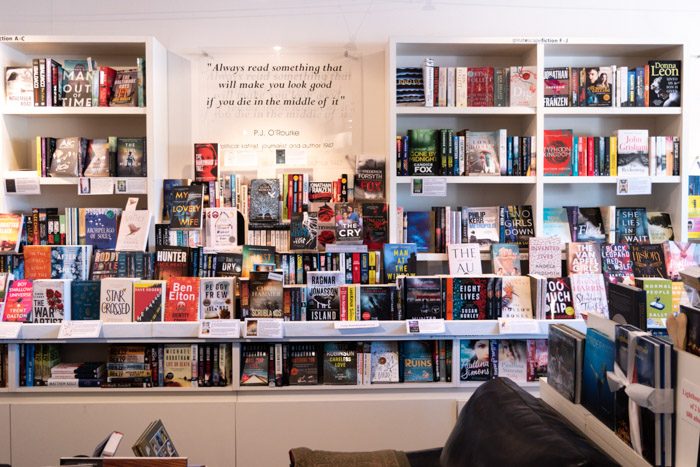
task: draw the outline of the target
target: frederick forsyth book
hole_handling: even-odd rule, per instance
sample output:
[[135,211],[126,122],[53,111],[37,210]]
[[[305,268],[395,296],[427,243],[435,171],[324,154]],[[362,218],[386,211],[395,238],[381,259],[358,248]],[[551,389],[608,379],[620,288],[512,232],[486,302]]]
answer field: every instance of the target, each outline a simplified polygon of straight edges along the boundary
[[33,303],[32,322],[37,323],[59,323],[70,320],[71,300],[71,280],[36,280],[33,284]]
[[71,282],[71,320],[100,320],[100,287],[101,281],[97,280],[76,280]]
[[173,187],[170,197],[170,230],[199,229],[202,227],[203,215],[204,191],[204,185],[192,185],[181,187]]
[[443,294],[442,279],[438,277],[404,277],[401,282],[402,304],[405,319],[439,319],[444,318],[442,295]]
[[140,280],[133,283],[133,322],[159,322],[163,320],[165,304],[166,282],[161,280]]
[[119,137],[117,141],[116,175],[119,177],[147,177],[146,149],[146,138],[142,137],[130,138],[123,138]]
[[101,280],[100,319],[104,322],[133,322],[133,288],[134,280],[127,278],[110,278]]
[[354,179],[354,187],[353,192],[355,201],[379,201],[384,199],[385,185],[385,164],[384,160],[377,157],[365,156],[358,156],[356,167],[356,173]]
[[649,277],[667,278],[667,272],[663,245],[657,244],[630,244],[630,251],[633,267],[633,273],[636,278]]
[[194,161],[195,181],[204,182],[216,181],[218,176],[218,143],[194,143]]
[[275,277],[281,274],[261,271],[251,271],[249,279],[249,294],[250,298],[249,317],[258,318],[283,318],[283,282]]
[[647,217],[646,208],[628,208],[618,207],[615,212],[616,216],[616,239],[618,243],[650,243],[647,221]]
[[[234,318],[235,295],[234,278],[200,278],[200,319],[230,319]],[[251,297],[252,295],[252,286],[251,288]]]
[[280,183],[278,179],[252,179],[250,186],[250,203],[249,220],[252,222],[274,222],[280,220]]
[[396,281],[398,276],[415,276],[417,269],[417,249],[415,243],[403,243],[399,244],[385,244],[382,257],[383,261],[384,282],[389,283]]
[[601,246],[602,270],[607,283],[634,285],[634,277],[632,263],[630,253],[630,245],[626,244],[605,244]]
[[85,208],[84,212],[85,220],[85,240],[86,244],[91,245],[96,249],[115,249],[117,241],[117,224],[121,210],[117,208]]
[[238,234],[238,214],[236,208],[226,207],[220,207],[218,208],[204,208],[205,234],[205,243],[206,247],[218,251],[230,251],[238,247],[237,232]]
[[340,307],[339,286],[344,285],[344,273],[339,271],[309,271],[307,274],[307,315],[306,317],[308,321],[333,321],[340,320]]
[[499,242],[499,207],[476,207],[474,208],[462,208],[462,228],[463,226],[462,238],[463,242],[467,243],[490,244]]
[[165,318],[164,321],[197,321],[199,317],[198,306],[199,308],[199,278],[193,277],[169,277],[167,281]]
[[617,130],[616,133],[618,143],[617,156],[617,164],[618,176],[622,177],[639,176],[649,176],[649,137],[648,130]]
[[151,213],[147,210],[131,210],[122,212],[116,244],[116,250],[121,251],[145,251],[148,240],[149,231],[151,222]]
[[602,273],[600,248],[600,244],[592,242],[573,242],[568,244],[567,249],[567,263],[569,275],[580,274],[597,274]]
[[318,226],[318,213],[312,212],[304,212],[300,213],[292,213],[291,217],[290,236],[290,250],[314,250],[317,248]]

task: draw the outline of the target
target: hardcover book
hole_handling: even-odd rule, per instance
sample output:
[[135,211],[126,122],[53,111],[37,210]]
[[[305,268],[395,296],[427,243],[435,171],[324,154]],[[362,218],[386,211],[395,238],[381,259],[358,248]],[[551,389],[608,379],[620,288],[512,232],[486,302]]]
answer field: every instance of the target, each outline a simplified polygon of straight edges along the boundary
[[498,377],[506,377],[518,383],[523,383],[528,381],[528,367],[527,363],[528,356],[526,340],[518,340],[500,339],[498,342],[498,357],[497,365]]
[[502,276],[518,276],[522,274],[522,271],[520,263],[520,251],[518,245],[503,243],[491,244],[491,250],[492,272],[497,275]]
[[375,341],[371,343],[371,374],[370,379],[372,384],[377,383],[399,383],[399,343],[396,341]]
[[596,242],[601,243],[607,240],[602,214],[600,207],[591,207],[587,208],[581,207],[578,210],[576,229],[576,242]]
[[114,251],[110,251],[96,250],[93,256],[90,279],[93,280],[98,281],[103,278],[112,277],[118,277],[119,259],[120,252]]
[[501,317],[506,318],[533,318],[533,311],[529,276],[507,276],[502,278],[501,313]]
[[71,282],[71,320],[75,321],[80,320],[100,320],[100,288],[101,281],[97,280],[75,280]]
[[663,245],[659,244],[630,244],[630,252],[633,268],[633,273],[636,278],[649,277],[668,278]]
[[91,63],[87,60],[64,60],[63,67],[62,98],[62,105],[65,107],[92,107],[94,73],[96,69],[94,63]]
[[518,206],[510,205],[500,207],[500,233],[499,237],[500,243],[515,243],[521,248],[527,248],[529,244],[529,238],[535,236],[534,222],[532,214],[532,207],[529,205],[522,205]]
[[242,270],[241,277],[249,277],[249,273],[254,270],[254,265],[266,263],[269,264],[275,264],[276,262],[275,247],[247,245],[244,245],[242,249]]
[[585,101],[587,106],[592,107],[599,107],[612,106],[612,95],[611,84],[613,81],[613,76],[611,67],[589,67],[585,69],[586,77],[585,86]]
[[646,208],[629,208],[617,207],[615,212],[616,216],[616,238],[618,243],[650,243],[649,234],[647,226],[647,217]]
[[492,378],[489,339],[482,339],[480,340],[460,340],[460,381],[486,381]]
[[[654,389],[668,388],[665,375],[667,363],[663,357],[664,351],[670,351],[664,343],[650,336],[642,336],[637,339],[637,343],[634,355],[635,374],[637,383]],[[671,433],[664,432],[666,428],[662,421],[663,414],[656,414],[648,408],[640,407],[640,425],[642,452],[644,458],[653,465],[672,465],[672,461],[665,464],[664,457],[666,453],[671,458],[672,449],[665,453],[666,448],[664,441],[664,436],[671,436]]]
[[200,292],[199,285],[199,278],[195,277],[171,277],[167,279],[167,290],[166,305],[164,321],[197,321],[199,317],[199,296]]
[[100,310],[100,319],[104,322],[133,322],[133,285],[135,281],[129,278],[108,278],[101,281]]
[[494,104],[494,71],[493,67],[469,67],[467,71],[467,105],[470,107],[492,107]]
[[381,251],[385,243],[389,242],[388,233],[388,205],[383,203],[364,203],[362,206],[363,232],[363,243],[367,246],[369,251]]
[[309,271],[307,274],[307,314],[306,319],[309,321],[335,321],[340,320],[340,309],[339,286],[343,285],[345,276],[344,272],[336,271]]
[[647,329],[666,329],[666,319],[669,313],[672,309],[672,283],[669,279],[651,278],[637,279],[636,286],[644,290],[646,294],[646,325]]
[[165,306],[166,282],[161,280],[141,280],[133,282],[133,322],[159,322],[163,320],[164,310]]
[[166,247],[160,247],[156,249],[155,262],[155,277],[159,280],[166,280],[172,277],[180,277],[189,275],[190,267],[190,247],[168,246]]
[[602,271],[606,282],[610,284],[621,284],[634,285],[634,277],[629,246],[628,244],[603,244],[601,248]]
[[451,277],[446,279],[446,299],[445,303],[446,311],[446,319],[459,320],[481,320],[488,319],[488,305],[489,297],[487,293],[489,279],[482,277],[471,277],[467,278]]
[[33,70],[29,67],[5,67],[5,104],[8,110],[13,109],[22,109],[34,106]]
[[292,213],[291,217],[290,236],[290,250],[316,250],[317,246],[318,228],[318,213],[312,212],[304,212],[300,213]]
[[116,243],[115,249],[119,251],[133,251],[144,252],[146,249],[151,221],[151,213],[147,210],[129,210],[121,212],[121,218]]
[[360,289],[360,316],[361,320],[396,320],[398,314],[396,309],[398,297],[395,285],[377,285],[373,286],[362,286]]
[[462,225],[463,229],[462,236],[462,241],[466,243],[491,244],[499,241],[499,207],[476,207],[474,208],[462,208]]
[[404,341],[400,343],[401,361],[403,372],[403,382],[433,382],[435,374],[433,355],[433,342],[429,341],[411,341]]
[[677,60],[653,60],[648,62],[649,70],[649,91],[650,95],[649,102],[649,107],[680,107],[681,103],[681,61]]
[[270,276],[271,272],[257,271],[251,271],[249,278],[249,290],[250,302],[248,316],[254,318],[283,318],[283,285],[282,280],[278,280]]
[[0,252],[18,252],[21,239],[23,234],[24,216],[21,214],[1,213],[0,216]]
[[587,242],[570,242],[567,247],[567,265],[569,275],[582,274],[599,274],[602,272],[601,261],[601,246],[599,243]]
[[247,343],[242,345],[241,372],[241,385],[248,386],[267,386],[269,381],[269,345],[264,343]]
[[125,138],[121,137],[117,139],[117,156],[116,173],[117,177],[147,177],[146,144],[146,137]]
[[647,298],[644,290],[632,285],[612,283],[608,285],[609,311],[610,319],[619,324],[629,324],[644,331],[647,331],[646,308]]
[[340,203],[335,205],[336,227],[336,242],[341,243],[358,243],[362,241],[362,219],[356,206],[350,203]]
[[648,130],[617,130],[616,133],[618,143],[617,152],[617,173],[619,177],[642,176],[647,176],[650,174],[649,167],[649,137]]
[[608,427],[614,429],[614,421],[615,393],[609,389],[606,373],[613,370],[615,355],[615,346],[612,340],[608,339],[605,335],[596,329],[588,328],[586,334],[583,371],[581,403],[586,408]]
[[500,147],[502,146],[501,135],[499,131],[485,132],[467,131],[465,145],[466,173],[469,175],[500,175],[501,158],[504,156],[500,152]]
[[560,237],[554,236],[552,237],[531,237],[529,240],[528,254],[529,274],[537,274],[547,278],[556,278],[562,276],[561,245]]
[[438,130],[430,129],[409,129],[407,132],[409,149],[408,154],[408,174],[419,176],[434,176],[439,174],[440,170],[440,161],[438,155],[438,150],[437,140]]
[[536,67],[532,66],[510,66],[510,106],[515,106],[536,107],[536,94],[537,82]]
[[544,174],[556,176],[572,176],[572,160],[573,130],[544,130]]
[[424,105],[425,99],[423,80],[423,69],[419,67],[396,67],[396,105]]
[[662,243],[666,241],[674,241],[674,236],[673,225],[669,213],[646,211],[647,218],[647,222],[649,233],[649,243]]
[[418,253],[435,252],[435,211],[417,211],[415,212],[405,212],[406,224],[406,239],[408,243],[415,243]]
[[471,243],[447,244],[448,255],[449,271],[451,276],[465,276],[478,275],[482,273],[481,257],[479,244]]
[[384,245],[382,258],[383,264],[384,282],[389,283],[395,282],[398,276],[415,276],[417,269],[417,249],[415,243],[402,243],[392,244],[388,243]]
[[584,335],[564,325],[550,325],[548,340],[548,366],[547,381],[554,389],[571,402],[580,403],[581,377],[583,351]]
[[574,274],[570,276],[571,287],[574,300],[574,308],[577,318],[581,318],[583,313],[595,313],[608,319],[609,313],[605,284],[602,274]]
[[84,212],[85,222],[85,240],[86,244],[91,245],[96,249],[115,249],[117,241],[117,224],[121,209],[109,208],[85,208]]
[[289,385],[315,385],[319,383],[319,356],[316,344],[301,344],[293,343],[289,345]]
[[663,244],[666,267],[668,278],[674,281],[678,281],[682,280],[680,272],[689,267],[700,264],[698,256],[700,256],[700,250],[694,243],[684,242],[669,241]]
[[249,220],[252,222],[272,222],[279,221],[280,217],[280,183],[278,179],[253,179],[250,184],[250,203]]
[[193,378],[192,364],[193,358],[193,349],[197,349],[195,345],[185,344],[171,344],[164,346],[163,359],[164,387],[192,387],[195,383],[195,378]]
[[172,192],[174,187],[182,187],[189,186],[191,181],[190,179],[163,179],[163,199],[162,222],[166,223],[170,221],[170,214],[172,203]]
[[242,273],[242,269],[243,255],[239,253],[217,253],[215,260],[216,266],[215,273],[216,277],[241,277]]
[[566,208],[544,208],[544,219],[543,230],[544,236],[549,237],[555,236],[559,238],[562,246],[572,241],[571,229],[568,218]]
[[571,319],[575,318],[575,313],[571,286],[570,277],[547,278],[545,281],[546,286],[545,293],[545,314],[546,319]]
[[195,181],[204,182],[217,181],[218,173],[218,143],[194,143],[194,167]]
[[385,187],[385,161],[376,157],[358,156],[357,162],[356,173],[354,177],[354,201],[379,201],[384,199]]
[[570,82],[569,73],[570,71],[568,67],[546,67],[544,70],[544,107],[569,107],[570,103]]
[[56,143],[56,148],[51,158],[48,175],[52,177],[78,177],[81,175],[82,159],[84,152],[84,140],[79,137],[69,137],[67,138],[57,138]]
[[202,185],[190,185],[173,187],[170,196],[170,230],[176,230],[201,229],[203,219],[204,189]]
[[547,376],[548,364],[548,356],[547,339],[529,339],[526,341],[528,354],[527,371],[528,372],[527,379],[530,382],[538,382],[540,378]]
[[229,251],[238,247],[238,241],[237,237],[238,231],[238,213],[236,208],[228,207],[220,207],[218,208],[203,208],[203,214],[205,225],[205,243],[206,247],[217,251]]
[[[235,288],[234,283],[235,279],[218,277],[214,278],[200,278],[200,319],[234,319],[235,297]],[[251,310],[253,306],[253,279],[251,278],[251,285],[250,289],[251,297]]]
[[138,69],[126,69],[124,70],[117,70],[114,80],[113,87],[113,93],[110,100],[109,105],[117,107],[124,106],[136,107],[138,104],[138,86],[137,82],[138,78]]
[[3,321],[8,322],[31,322],[33,305],[33,287],[32,280],[24,279],[10,281],[5,301],[3,316]]
[[323,344],[323,384],[344,385],[357,385],[357,344],[346,342],[327,342]]
[[32,323],[59,323],[70,320],[71,304],[71,280],[37,280],[33,282],[33,302]]
[[442,289],[442,279],[438,277],[404,277],[402,280],[402,306],[405,319],[439,319],[444,318],[443,312]]
[[92,139],[88,141],[86,161],[85,168],[82,175],[86,177],[110,177],[110,164],[112,156],[117,150],[116,143],[118,139],[111,137],[108,139]]

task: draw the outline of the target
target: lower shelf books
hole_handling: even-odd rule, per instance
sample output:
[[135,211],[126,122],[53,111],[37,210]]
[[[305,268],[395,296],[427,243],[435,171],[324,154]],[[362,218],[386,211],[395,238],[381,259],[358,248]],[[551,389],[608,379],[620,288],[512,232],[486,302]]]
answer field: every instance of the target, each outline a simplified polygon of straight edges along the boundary
[[179,455],[174,445],[172,438],[168,433],[164,426],[163,422],[159,419],[151,423],[143,433],[137,440],[132,447],[134,454],[139,457],[178,457]]
[[451,343],[447,341],[377,341],[371,342],[281,343],[244,343],[241,352],[241,386],[268,386],[337,385],[360,385],[408,382],[451,382]]
[[1,344],[0,347],[0,388],[7,387],[7,382],[8,370],[7,372],[8,354],[7,345]]
[[507,377],[518,383],[538,381],[540,377],[547,376],[548,366],[547,339],[523,339],[519,340],[509,339],[475,339],[460,341],[460,381],[484,381],[498,377]]

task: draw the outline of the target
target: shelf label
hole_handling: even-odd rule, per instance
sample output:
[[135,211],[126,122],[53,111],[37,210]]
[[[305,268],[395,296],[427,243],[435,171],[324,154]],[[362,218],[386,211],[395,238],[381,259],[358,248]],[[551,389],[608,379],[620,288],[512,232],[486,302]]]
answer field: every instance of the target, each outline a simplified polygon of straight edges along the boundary
[[223,165],[225,167],[243,167],[255,169],[257,170],[259,158],[257,151],[233,149],[234,148],[222,147]]
[[24,42],[25,40],[25,35],[0,35],[0,42]]
[[27,177],[25,178],[5,179],[5,190],[6,194],[31,195],[40,195],[41,193],[40,182],[38,177]]
[[366,320],[362,321],[334,321],[334,329],[340,330],[355,329],[360,329],[375,328],[379,327],[379,321],[375,320]]
[[81,320],[79,321],[65,321],[61,323],[58,335],[58,339],[68,339],[91,338],[99,338],[102,330],[102,321],[98,320]]
[[520,44],[528,43],[539,44],[566,44],[570,41],[568,37],[536,37],[532,38],[512,38],[513,43]]
[[498,318],[498,326],[500,334],[525,334],[529,335],[536,334],[540,334],[540,329],[538,321],[534,319],[514,318]]
[[642,195],[651,195],[652,191],[652,186],[651,177],[631,177],[627,178],[617,178],[617,196]]
[[114,184],[116,194],[147,194],[147,177],[133,177],[131,178],[118,178],[114,179]]
[[411,195],[414,196],[439,197],[445,197],[447,194],[447,178],[443,177],[413,177],[411,180]]
[[222,320],[217,319],[213,320],[201,320],[198,335],[199,338],[240,338],[240,321],[236,319],[226,319]]
[[443,334],[446,332],[444,319],[417,319],[415,320],[406,320],[406,330],[407,334]]
[[98,177],[93,178],[81,177],[78,184],[78,195],[109,195],[114,193],[114,179],[107,177],[102,178]]
[[19,339],[19,334],[23,323],[16,322],[4,322],[0,324],[0,339]]
[[246,318],[243,332],[245,338],[280,339],[284,337],[284,319],[266,318]]
[[683,420],[697,429],[700,429],[700,386],[697,385],[684,378],[683,378],[680,384],[678,395],[678,414],[681,418]]

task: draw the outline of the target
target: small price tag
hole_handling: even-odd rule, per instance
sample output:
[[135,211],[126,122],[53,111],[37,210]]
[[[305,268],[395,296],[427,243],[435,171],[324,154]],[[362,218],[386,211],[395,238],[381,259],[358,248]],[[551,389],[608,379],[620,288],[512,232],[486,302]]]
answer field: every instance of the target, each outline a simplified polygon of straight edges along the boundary
[[131,178],[118,178],[114,180],[114,189],[116,193],[121,194],[147,194],[147,177],[133,177]]
[[632,177],[628,178],[617,178],[617,196],[642,195],[651,195],[652,191],[652,183],[650,177]]
[[198,335],[199,338],[240,338],[240,321],[236,319],[224,320],[214,319],[216,320],[201,320]]
[[505,318],[498,318],[498,322],[499,334],[525,334],[529,335],[536,334],[540,334],[540,330],[538,321],[533,319]]
[[269,280],[273,280],[281,282],[283,282],[283,278],[284,280],[283,274],[275,272],[269,272],[268,274],[268,278]]
[[280,339],[284,337],[284,319],[264,318],[246,318],[243,333],[245,338],[253,338]]
[[39,179],[38,177],[27,177],[25,178],[5,179],[5,190],[6,194],[35,195],[40,195],[41,191]]
[[418,319],[416,320],[406,320],[406,330],[407,334],[445,334],[445,323],[444,319]]
[[422,178],[414,177],[412,180],[412,185],[411,194],[414,196],[439,197],[443,197],[447,196],[447,178],[443,177],[426,177]]
[[360,329],[375,328],[379,327],[379,321],[375,320],[366,320],[362,321],[334,321],[334,329],[342,330],[345,329]]
[[19,334],[23,323],[16,322],[5,322],[0,324],[0,339],[19,339]]
[[104,178],[94,178],[80,177],[78,185],[78,195],[109,195],[114,193],[114,179],[106,177]]
[[87,320],[83,321],[64,321],[61,325],[58,335],[58,339],[69,339],[92,338],[96,338],[100,337],[102,326],[102,321],[98,320]]

